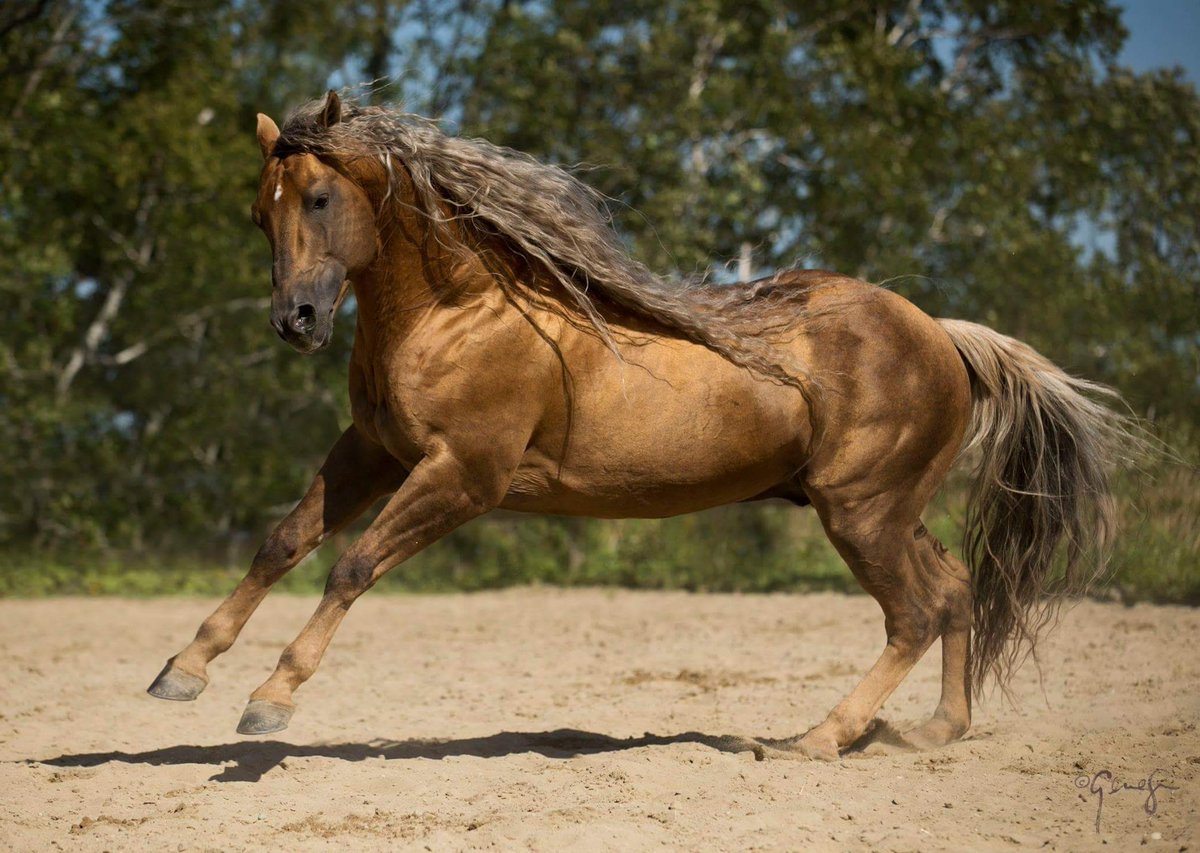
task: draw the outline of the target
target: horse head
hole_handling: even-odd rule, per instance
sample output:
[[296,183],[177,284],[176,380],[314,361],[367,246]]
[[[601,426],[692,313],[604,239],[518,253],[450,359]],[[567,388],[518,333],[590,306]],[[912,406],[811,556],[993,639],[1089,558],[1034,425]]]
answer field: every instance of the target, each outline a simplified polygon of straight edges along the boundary
[[[379,251],[374,209],[365,191],[333,165],[312,154],[276,150],[281,131],[271,118],[258,114],[257,137],[264,160],[257,197],[252,206],[252,219],[270,241],[273,256],[272,275],[271,323],[281,337],[299,352],[313,353],[327,346],[332,339],[334,316],[348,290],[351,278],[369,265]],[[325,130],[341,122],[342,110],[338,96],[331,90],[317,119]]]

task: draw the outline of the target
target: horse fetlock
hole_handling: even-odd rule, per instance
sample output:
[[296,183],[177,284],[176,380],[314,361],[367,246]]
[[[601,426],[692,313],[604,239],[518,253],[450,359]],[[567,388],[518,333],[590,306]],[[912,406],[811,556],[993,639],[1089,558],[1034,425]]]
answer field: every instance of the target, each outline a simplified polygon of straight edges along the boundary
[[[281,654],[275,673],[267,684],[275,682],[282,682],[288,684],[291,690],[308,680],[315,674],[319,663],[319,656],[307,651],[302,647],[295,648],[290,646]],[[256,691],[254,698],[259,698]],[[290,703],[290,697],[285,703]]]
[[[236,639],[239,627],[230,620],[219,615],[215,614],[205,621],[198,630],[192,646],[201,650],[203,659],[200,666],[225,652],[232,646]],[[177,659],[184,656],[190,649],[178,655]],[[192,670],[196,667],[186,667]]]

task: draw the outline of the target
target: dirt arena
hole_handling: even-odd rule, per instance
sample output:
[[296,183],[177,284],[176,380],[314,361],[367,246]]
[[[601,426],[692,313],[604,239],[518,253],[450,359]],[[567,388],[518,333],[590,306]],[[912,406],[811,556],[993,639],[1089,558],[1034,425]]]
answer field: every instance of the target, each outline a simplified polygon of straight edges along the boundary
[[883,641],[882,617],[871,599],[828,594],[752,596],[521,588],[498,593],[438,596],[367,596],[351,611],[316,677],[298,693],[299,709],[288,731],[259,740],[233,733],[245,700],[310,613],[313,598],[269,597],[234,649],[211,667],[212,684],[196,703],[166,703],[143,693],[167,656],[183,646],[214,600],[0,600],[0,850],[31,850],[617,849],[1146,850],[1196,850],[1200,829],[1200,610],[1085,602],[1072,610],[1043,650],[1043,681],[1027,666],[1015,684],[1016,708],[994,696],[976,709],[975,726],[964,741],[926,754],[904,751],[891,732],[930,713],[938,696],[939,656],[935,647],[882,711],[874,739],[833,763],[755,759],[753,752],[732,752],[722,734],[785,738],[815,724],[875,658]]

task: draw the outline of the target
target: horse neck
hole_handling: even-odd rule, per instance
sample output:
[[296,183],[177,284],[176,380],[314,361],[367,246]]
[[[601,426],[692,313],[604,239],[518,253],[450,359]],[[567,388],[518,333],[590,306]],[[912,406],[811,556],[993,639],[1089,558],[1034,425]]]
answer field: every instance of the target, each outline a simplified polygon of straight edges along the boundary
[[[361,275],[351,280],[357,303],[360,342],[370,351],[386,348],[419,335],[421,327],[434,312],[458,309],[466,301],[486,291],[494,292],[496,288],[492,270],[480,251],[467,242],[452,247],[447,244],[446,235],[435,233],[428,218],[405,206],[394,206],[381,216],[379,227],[380,250],[375,262]],[[465,236],[457,231],[450,236],[457,238]]]

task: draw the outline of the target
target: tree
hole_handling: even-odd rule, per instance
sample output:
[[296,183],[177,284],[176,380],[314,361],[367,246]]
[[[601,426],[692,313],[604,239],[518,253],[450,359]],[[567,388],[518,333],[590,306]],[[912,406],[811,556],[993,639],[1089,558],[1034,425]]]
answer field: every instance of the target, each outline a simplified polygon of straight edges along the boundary
[[[1115,64],[1125,34],[1119,8],[1106,0],[817,0],[425,0],[142,2],[131,0],[21,0],[0,7],[0,288],[11,314],[0,342],[0,532],[13,543],[158,548],[251,537],[295,500],[346,416],[344,368],[349,334],[337,335],[334,354],[303,360],[279,345],[266,327],[267,254],[247,221],[260,161],[251,133],[257,110],[276,115],[325,88],[392,75],[392,85],[365,91],[366,98],[398,97],[456,129],[572,166],[613,199],[614,216],[632,251],[665,273],[733,279],[732,258],[759,274],[797,262],[888,282],[930,313],[978,320],[1025,339],[1076,372],[1117,385],[1137,409],[1181,433],[1200,424],[1200,227],[1200,100],[1178,71],[1137,75]],[[747,513],[720,529],[760,556],[779,541],[777,517]],[[554,522],[528,528],[555,555],[575,536],[608,553],[609,528]],[[493,554],[506,547],[495,525],[458,533],[450,553]]]
[[[286,14],[284,4],[175,4],[160,8],[116,0],[108,3],[56,2],[34,4],[3,31],[0,92],[12,111],[0,134],[4,170],[0,223],[0,284],[17,318],[0,348],[5,459],[3,515],[8,534],[42,544],[59,542],[137,545],[146,532],[158,539],[227,533],[258,521],[265,506],[293,499],[308,475],[314,450],[310,430],[333,432],[344,408],[337,390],[342,371],[334,361],[294,361],[263,334],[267,292],[264,246],[250,239],[247,209],[255,191],[258,154],[251,133],[255,109],[277,110],[323,87],[330,63],[343,63],[349,45],[329,39],[319,4],[306,4],[309,16]],[[328,2],[325,13],[344,8]]]
[[[587,177],[619,201],[615,214],[635,249],[662,269],[693,272],[752,247],[759,271],[799,263],[832,268],[893,285],[930,312],[978,320],[1028,340],[1071,368],[1119,385],[1140,411],[1195,421],[1200,412],[1195,359],[1200,275],[1196,264],[1200,101],[1179,73],[1135,75],[1114,63],[1125,35],[1118,6],[1093,0],[1018,2],[699,2],[605,3],[561,0],[542,4],[507,4],[495,17],[483,48],[465,73],[473,80],[462,109],[465,129],[563,163],[601,164]],[[1164,380],[1147,386],[1146,373]]]

